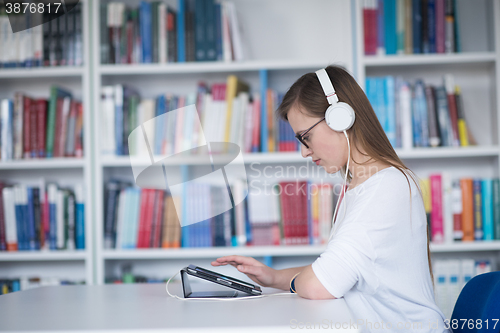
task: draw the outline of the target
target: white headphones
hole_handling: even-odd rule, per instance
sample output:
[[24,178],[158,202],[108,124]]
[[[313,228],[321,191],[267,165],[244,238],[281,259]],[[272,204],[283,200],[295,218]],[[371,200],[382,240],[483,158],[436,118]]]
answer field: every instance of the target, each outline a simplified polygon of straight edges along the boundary
[[316,74],[318,78],[327,99],[330,105],[326,111],[325,116],[325,120],[330,128],[338,132],[342,132],[348,130],[353,124],[355,120],[355,114],[353,108],[349,104],[339,101],[332,83],[325,69],[316,70]]
[[[349,128],[351,128],[355,120],[355,114],[353,109],[349,104],[339,101],[332,83],[325,69],[319,69],[316,73],[328,102],[330,105],[325,113],[325,120],[330,128],[338,132],[343,132],[347,140],[348,150],[350,152],[350,145],[348,136],[346,132]],[[332,238],[336,229],[334,225],[340,200],[340,194],[334,211],[332,223],[332,229],[330,233],[329,242]],[[350,159],[350,153],[348,156],[347,168],[344,180],[344,194],[343,196],[345,201],[346,192],[345,188]],[[344,214],[341,221],[344,219],[346,210],[346,204],[344,201]]]

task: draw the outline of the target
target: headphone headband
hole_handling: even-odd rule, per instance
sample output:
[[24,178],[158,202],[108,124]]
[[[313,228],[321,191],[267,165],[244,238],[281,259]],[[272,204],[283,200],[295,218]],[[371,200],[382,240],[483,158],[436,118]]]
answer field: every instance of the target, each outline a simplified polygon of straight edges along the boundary
[[325,69],[323,68],[324,69],[317,70],[316,73],[325,95],[330,105],[337,103],[339,101],[332,83]]

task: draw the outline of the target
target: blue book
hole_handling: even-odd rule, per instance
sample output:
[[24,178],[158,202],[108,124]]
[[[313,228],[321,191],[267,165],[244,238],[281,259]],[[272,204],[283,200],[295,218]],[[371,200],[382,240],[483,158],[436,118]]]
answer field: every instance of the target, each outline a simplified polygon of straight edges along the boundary
[[260,125],[261,133],[261,152],[266,153],[268,152],[268,132],[267,127],[268,129],[267,118],[267,86],[268,80],[267,76],[268,76],[267,70],[263,69],[259,71],[260,86],[261,90],[260,89],[261,101],[261,127]]
[[422,43],[422,8],[422,4],[421,0],[412,0],[412,12],[413,10],[412,22],[413,54],[420,54],[422,51],[421,47]]
[[75,249],[85,249],[85,217],[83,191],[81,186],[76,186],[75,189]]
[[33,200],[33,190],[30,186],[26,188],[27,196],[27,216],[26,220],[28,229],[28,249],[31,250],[37,250],[36,243],[36,239],[37,239],[36,235],[35,222],[34,205]]
[[482,179],[482,206],[483,224],[484,240],[494,240],[494,231],[493,208],[493,202],[492,183],[492,179]]
[[27,248],[25,240],[24,225],[24,212],[22,202],[21,193],[20,195],[21,190],[15,186],[14,191],[15,211],[16,219],[17,233],[18,249],[19,251],[26,250]]
[[152,63],[152,14],[151,3],[145,1],[141,1],[140,6],[140,29],[142,48],[142,63]]
[[397,23],[396,14],[396,0],[384,0],[384,8],[385,40],[386,54],[397,54],[397,38],[396,21]]
[[20,281],[16,279],[12,281],[12,292],[20,291]]
[[396,117],[395,94],[395,80],[393,76],[386,76],[384,81],[385,85],[385,94],[384,94],[386,98],[385,102],[386,108],[386,134],[391,144],[394,148],[397,146],[396,127]]
[[57,249],[57,224],[56,220],[57,212],[57,206],[55,202],[49,202],[49,247],[52,251]]
[[222,8],[220,3],[215,3],[214,7],[215,17],[215,38],[216,56],[216,60],[220,61],[223,60],[223,54],[222,35],[221,14],[221,12]]
[[416,95],[416,91],[417,87],[415,85],[412,89],[412,96],[411,100],[412,106],[412,121],[413,137],[414,147],[422,147],[422,140],[421,136],[422,132],[421,128],[422,124],[421,118],[421,114],[419,110],[419,106],[418,99]]
[[375,79],[376,89],[375,101],[376,109],[376,114],[383,129],[386,134],[387,132],[387,119],[386,100],[387,92],[385,88],[385,79],[381,77],[377,77],[373,79]]
[[474,237],[475,241],[484,239],[483,225],[482,206],[482,179],[473,179],[473,194],[474,228]]
[[[161,118],[156,118],[155,125],[154,153],[154,154],[161,155],[162,151],[163,138],[165,131],[165,117],[159,117]],[[165,95],[160,95],[156,101],[156,105],[155,116],[158,117],[165,113]]]
[[205,42],[206,48],[206,61],[213,61],[217,60],[217,49],[216,20],[215,14],[216,8],[214,0],[204,0],[205,8],[205,12],[206,38]]
[[252,227],[249,219],[248,202],[248,195],[244,200],[245,220],[245,225],[246,239],[247,245],[252,243],[253,239],[252,234]]
[[435,0],[427,0],[427,18],[428,30],[427,28],[428,36],[428,53],[436,53],[436,21],[435,4]]
[[207,30],[206,15],[207,17],[205,2],[204,0],[195,0],[194,16],[195,22],[194,21],[195,33],[195,57],[196,61],[207,61],[207,33],[206,28]]
[[378,1],[377,14],[377,53],[384,54],[386,53],[385,42],[385,32],[384,11],[384,0],[377,0]]
[[177,61],[180,62],[186,62],[186,58],[185,29],[185,0],[178,0],[177,22],[177,52],[178,50]]
[[425,147],[429,147],[429,137],[427,109],[427,105],[425,93],[425,83],[421,80],[417,80],[414,89],[415,98],[414,103],[414,107],[413,112],[419,114],[418,119],[419,123],[417,127],[420,133],[420,146]]

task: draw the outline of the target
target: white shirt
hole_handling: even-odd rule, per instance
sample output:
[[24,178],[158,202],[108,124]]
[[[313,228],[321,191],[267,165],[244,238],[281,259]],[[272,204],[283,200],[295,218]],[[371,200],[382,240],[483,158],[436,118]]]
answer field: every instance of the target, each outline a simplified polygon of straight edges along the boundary
[[[326,251],[311,265],[314,273],[325,288],[336,298],[344,297],[346,302],[362,332],[382,331],[387,332],[448,332],[444,327],[444,315],[435,302],[432,282],[428,266],[427,249],[427,223],[423,201],[415,184],[408,174],[408,179],[396,168],[392,166],[377,172],[362,183],[346,192],[346,196],[339,205],[333,238],[329,241]],[[408,181],[411,187],[411,224],[410,221],[410,193]],[[344,205],[347,205],[345,215],[342,221]]]

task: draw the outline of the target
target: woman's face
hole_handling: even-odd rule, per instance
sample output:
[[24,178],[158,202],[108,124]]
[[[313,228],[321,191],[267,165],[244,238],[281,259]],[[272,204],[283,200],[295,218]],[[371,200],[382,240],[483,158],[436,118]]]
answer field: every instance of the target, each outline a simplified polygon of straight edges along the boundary
[[[326,124],[326,121],[322,121],[302,137],[309,147],[309,149],[301,144],[301,153],[304,158],[311,157],[313,162],[317,161],[316,164],[322,166],[327,173],[333,174],[339,171],[347,163],[348,155],[348,150],[347,141],[343,133],[340,133],[333,130]],[[288,113],[288,120],[292,128],[295,133],[302,133],[318,122],[321,118],[312,117],[300,112],[298,108],[292,108]]]

